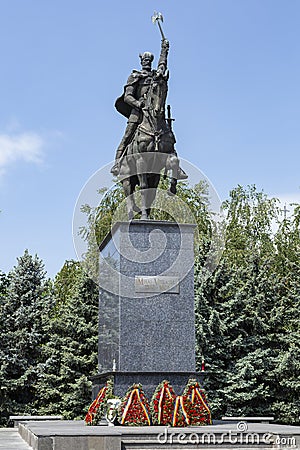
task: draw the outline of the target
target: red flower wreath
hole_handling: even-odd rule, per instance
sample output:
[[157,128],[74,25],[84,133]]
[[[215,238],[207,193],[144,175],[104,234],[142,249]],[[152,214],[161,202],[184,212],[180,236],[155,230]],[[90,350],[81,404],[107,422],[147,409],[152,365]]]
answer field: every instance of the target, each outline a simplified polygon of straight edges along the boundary
[[149,411],[149,404],[140,384],[134,384],[128,391],[121,403],[120,407],[120,411],[119,418],[121,425],[137,426],[141,426],[150,425],[151,423]]
[[175,427],[184,427],[191,424],[190,421],[190,417],[191,403],[188,397],[184,395],[180,396],[177,396],[175,401],[173,417],[172,422],[172,426]]
[[97,425],[101,419],[104,415],[107,404],[107,399],[112,396],[113,390],[113,385],[111,380],[108,380],[106,384],[100,390],[95,400],[91,404],[85,417],[85,421],[87,425]]
[[211,414],[205,394],[196,380],[189,380],[184,392],[184,395],[187,396],[190,401],[190,406],[189,415],[190,425],[209,425],[212,423],[211,418]]
[[173,389],[168,380],[163,380],[157,387],[153,395],[150,408],[151,408],[152,418],[154,425],[171,425],[174,410],[174,406],[176,395]]

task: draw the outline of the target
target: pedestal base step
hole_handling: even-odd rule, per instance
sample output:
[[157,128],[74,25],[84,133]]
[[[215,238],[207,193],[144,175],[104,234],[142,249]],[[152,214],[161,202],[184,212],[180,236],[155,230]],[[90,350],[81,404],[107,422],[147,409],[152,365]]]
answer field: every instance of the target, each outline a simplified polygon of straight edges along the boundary
[[236,424],[222,423],[210,426],[177,428],[157,426],[141,427],[128,427],[124,426],[108,427],[98,427],[85,426],[83,421],[58,421],[56,422],[31,422],[19,424],[19,433],[34,450],[116,450],[144,450],[179,449],[192,450],[196,448],[209,449],[233,449],[270,450],[270,448],[285,449],[289,448],[300,449],[300,427],[258,423],[249,423],[246,430],[242,432],[237,430]]
[[114,381],[114,395],[122,398],[126,393],[129,387],[134,383],[141,384],[145,394],[149,401],[150,401],[155,390],[159,383],[160,383],[164,380],[168,380],[173,387],[176,394],[181,395],[189,379],[194,378],[202,385],[205,374],[205,372],[108,372],[89,378],[93,381],[92,396],[94,401],[100,389],[106,382],[108,378],[112,377]]

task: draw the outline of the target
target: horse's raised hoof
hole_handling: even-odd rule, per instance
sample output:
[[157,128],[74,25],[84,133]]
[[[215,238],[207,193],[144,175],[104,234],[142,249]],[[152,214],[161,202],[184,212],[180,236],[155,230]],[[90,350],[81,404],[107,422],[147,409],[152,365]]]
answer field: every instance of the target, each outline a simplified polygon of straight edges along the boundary
[[188,178],[188,176],[184,170],[180,167],[178,169],[177,179],[180,180],[184,180]]

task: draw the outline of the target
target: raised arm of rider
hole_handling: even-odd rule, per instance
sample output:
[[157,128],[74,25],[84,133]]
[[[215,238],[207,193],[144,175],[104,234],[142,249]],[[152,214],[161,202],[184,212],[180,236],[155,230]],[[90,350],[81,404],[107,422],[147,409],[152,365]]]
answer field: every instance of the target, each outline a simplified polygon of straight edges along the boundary
[[163,73],[166,71],[167,67],[167,60],[169,49],[169,42],[167,39],[163,39],[161,42],[161,51],[158,63],[157,71],[161,72],[159,73]]

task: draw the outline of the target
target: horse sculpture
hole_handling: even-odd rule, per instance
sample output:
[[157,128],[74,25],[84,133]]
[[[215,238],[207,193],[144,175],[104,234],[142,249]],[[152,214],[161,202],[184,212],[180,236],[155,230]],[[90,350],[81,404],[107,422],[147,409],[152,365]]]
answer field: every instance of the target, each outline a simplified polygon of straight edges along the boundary
[[[120,162],[120,171],[119,175],[127,201],[128,219],[132,220],[134,216],[134,212],[141,212],[141,219],[149,219],[151,207],[155,197],[163,168],[166,176],[167,171],[171,171],[171,184],[168,192],[175,195],[179,169],[179,162],[174,148],[175,138],[170,126],[171,120],[165,118],[165,106],[168,87],[167,84],[168,78],[168,74],[160,74],[151,84],[143,102],[142,113],[142,121],[137,127],[135,134]],[[134,199],[134,193],[137,186],[139,186],[141,191],[141,208],[138,208]]]

